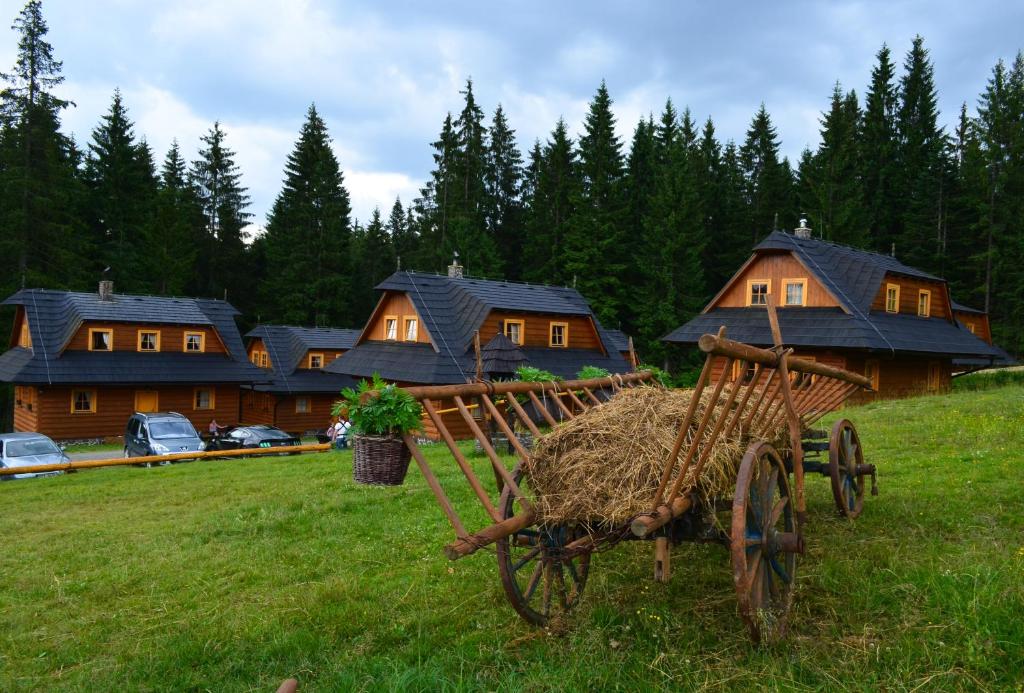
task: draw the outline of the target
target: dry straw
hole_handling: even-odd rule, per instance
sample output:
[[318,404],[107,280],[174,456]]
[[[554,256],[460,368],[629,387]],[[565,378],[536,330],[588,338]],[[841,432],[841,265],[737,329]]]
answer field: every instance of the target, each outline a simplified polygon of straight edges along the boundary
[[[607,403],[594,408],[559,426],[538,440],[527,466],[528,476],[541,516],[549,523],[586,522],[619,527],[637,515],[650,510],[666,460],[670,453],[694,391],[642,387],[624,390]],[[719,400],[697,448],[684,489],[694,488],[706,500],[731,497],[737,470],[748,442],[737,426],[728,438],[719,436],[695,485],[692,474],[715,421],[723,414],[724,402]],[[672,475],[673,480],[678,476],[687,448],[693,445],[697,427],[711,398],[706,391],[698,406],[683,449]],[[784,423],[764,437],[778,446],[786,443],[785,427]]]

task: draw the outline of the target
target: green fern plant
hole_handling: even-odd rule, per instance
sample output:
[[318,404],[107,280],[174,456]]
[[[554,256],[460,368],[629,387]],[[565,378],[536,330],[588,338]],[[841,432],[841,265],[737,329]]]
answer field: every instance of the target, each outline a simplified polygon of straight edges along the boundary
[[[332,413],[336,416],[347,414],[355,434],[385,436],[398,436],[421,429],[421,405],[411,394],[392,383],[388,383],[375,373],[370,381],[362,380],[356,389],[346,388],[341,393],[342,399],[334,403]],[[376,396],[368,395],[375,391]]]

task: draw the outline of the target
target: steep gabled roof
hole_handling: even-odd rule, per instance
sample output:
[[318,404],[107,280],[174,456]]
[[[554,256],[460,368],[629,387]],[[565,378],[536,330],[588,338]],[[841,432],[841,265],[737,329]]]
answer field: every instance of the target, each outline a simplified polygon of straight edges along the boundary
[[615,351],[626,352],[629,350],[629,336],[623,331],[615,329],[606,328],[605,331],[610,341],[609,347]]
[[269,382],[256,387],[257,390],[272,392],[292,393],[311,392],[337,392],[354,384],[354,380],[346,375],[298,368],[309,350],[347,350],[353,347],[361,331],[353,329],[327,328],[311,328],[275,325],[259,325],[245,335],[246,339],[257,338],[262,340],[270,357],[272,377]]
[[951,309],[955,312],[959,312],[980,315],[986,315],[985,311],[978,309],[973,308],[956,302],[951,300]]
[[[22,305],[28,318],[32,349],[14,348],[0,356],[0,381],[25,383],[97,383],[252,382],[263,375],[248,362],[235,320],[239,312],[228,303],[220,300],[126,295],[114,295],[111,301],[100,301],[98,294],[40,289],[23,289],[4,300],[3,305]],[[117,323],[158,324],[210,327],[216,330],[229,354],[182,354],[168,351],[155,354],[141,354],[134,352],[64,352],[65,346],[86,321]]]
[[836,298],[847,311],[852,313],[868,311],[886,274],[891,273],[930,281],[943,282],[940,278],[899,262],[894,257],[813,238],[803,239],[782,231],[774,231],[755,247],[755,251],[779,250],[792,252]]
[[[581,365],[599,365],[615,372],[628,371],[628,365],[618,352],[612,338],[595,317],[589,305],[579,292],[572,288],[470,278],[458,278],[400,270],[378,285],[376,290],[403,292],[409,297],[432,339],[433,345],[364,341],[328,366],[327,371],[366,377],[375,372],[390,380],[423,383],[462,383],[476,375],[472,349],[473,336],[492,310],[515,312],[588,317],[592,318],[604,353],[569,349],[524,349],[533,366],[550,370],[545,362],[566,370],[566,356],[586,357]],[[486,340],[492,335],[481,335]]]

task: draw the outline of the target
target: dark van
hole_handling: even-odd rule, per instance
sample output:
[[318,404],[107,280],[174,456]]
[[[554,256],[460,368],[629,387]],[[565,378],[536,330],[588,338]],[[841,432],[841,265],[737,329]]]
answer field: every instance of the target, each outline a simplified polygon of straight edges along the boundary
[[175,412],[151,413],[142,413],[136,412],[129,418],[126,429],[124,453],[125,457],[161,455],[201,451],[205,449],[205,445],[189,419],[183,415]]

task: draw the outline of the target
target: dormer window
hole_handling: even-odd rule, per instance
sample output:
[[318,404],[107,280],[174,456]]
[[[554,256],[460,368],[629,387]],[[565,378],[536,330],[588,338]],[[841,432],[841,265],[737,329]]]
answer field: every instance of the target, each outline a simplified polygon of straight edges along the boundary
[[414,342],[417,341],[418,335],[418,319],[406,317],[405,320],[404,337],[405,341],[410,341]]
[[309,356],[309,369],[319,369],[323,367],[323,360],[324,358],[322,353],[311,353]]
[[767,306],[768,297],[770,291],[770,280],[766,279],[756,279],[747,281],[747,306]]
[[259,366],[262,368],[269,368],[269,361],[267,352],[260,352],[259,359]]
[[899,306],[900,288],[898,284],[887,284],[886,289],[886,302],[885,306],[886,312],[893,313],[899,313]]
[[393,341],[397,341],[398,320],[398,316],[385,316],[385,340]]
[[784,306],[806,306],[807,278],[800,278],[798,279],[784,279]]
[[188,353],[201,353],[205,351],[205,334],[202,332],[184,332],[184,351]]
[[504,334],[509,340],[518,345],[523,345],[523,341],[525,329],[525,321],[520,319],[506,319],[504,322]]
[[563,348],[567,347],[568,341],[568,323],[562,322],[550,322],[549,343],[549,347]]
[[137,350],[141,352],[156,352],[160,350],[160,335],[159,331],[141,330],[138,333]]
[[27,320],[23,320],[21,325],[18,346],[25,348],[32,348],[32,343],[31,336]]
[[971,334],[976,334],[976,328],[974,323],[969,322],[965,324],[968,330]]
[[90,328],[88,333],[89,351],[113,351],[113,329],[108,329]]
[[931,290],[919,290],[918,311],[918,316],[923,317],[930,317],[930,304]]

